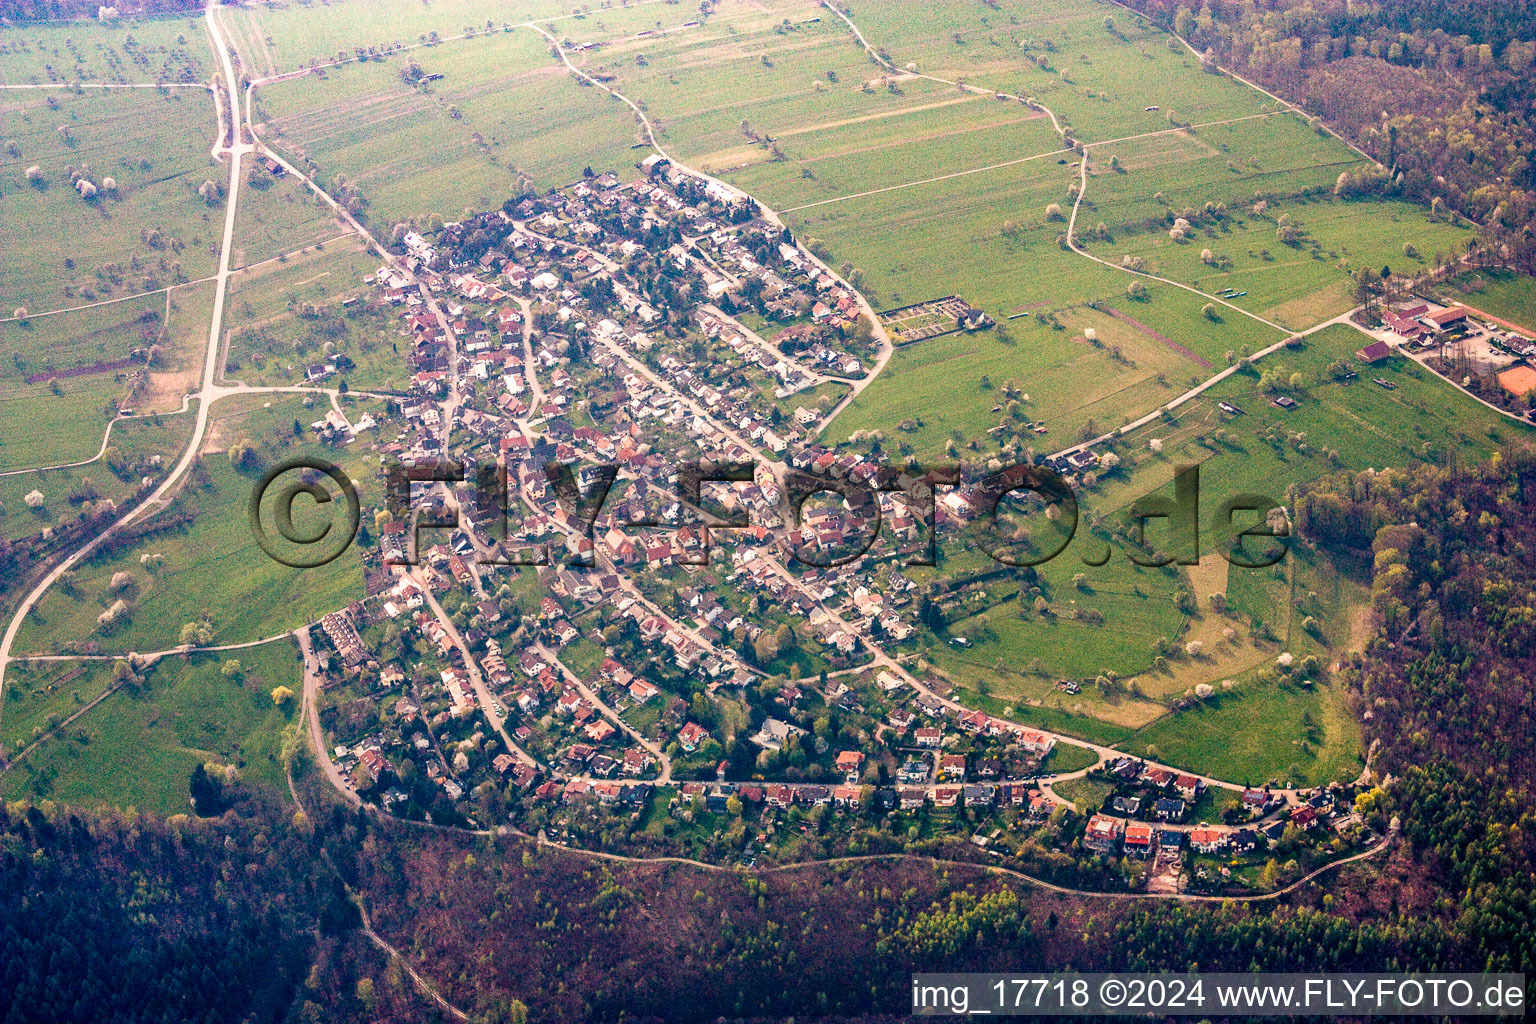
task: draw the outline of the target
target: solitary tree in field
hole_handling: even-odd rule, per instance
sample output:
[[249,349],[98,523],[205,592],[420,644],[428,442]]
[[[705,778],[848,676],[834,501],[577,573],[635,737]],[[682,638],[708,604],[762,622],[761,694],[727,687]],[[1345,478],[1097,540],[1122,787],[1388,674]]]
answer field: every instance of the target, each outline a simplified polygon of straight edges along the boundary
[[1203,306],[1202,312],[1205,317],[1213,321],[1217,320],[1217,306],[1213,303],[1208,303]]
[[242,439],[231,446],[228,453],[231,462],[236,468],[241,470],[249,468],[256,462],[257,453],[253,444],[249,439]]

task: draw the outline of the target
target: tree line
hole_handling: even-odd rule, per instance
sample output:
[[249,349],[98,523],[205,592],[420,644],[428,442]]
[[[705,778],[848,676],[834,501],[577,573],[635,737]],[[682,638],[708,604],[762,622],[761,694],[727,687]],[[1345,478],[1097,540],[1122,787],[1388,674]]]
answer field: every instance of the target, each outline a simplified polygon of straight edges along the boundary
[[1529,157],[1536,140],[1536,10],[1521,0],[1410,0],[1389,4],[1363,4],[1340,0],[1268,0],[1264,3],[1211,0],[1196,10],[1178,0],[1128,0],[1128,5],[1192,43],[1211,69],[1218,63],[1317,113],[1389,169],[1379,186],[1425,203],[1437,200],[1486,226],[1485,242],[1500,261],[1536,274],[1536,170]]

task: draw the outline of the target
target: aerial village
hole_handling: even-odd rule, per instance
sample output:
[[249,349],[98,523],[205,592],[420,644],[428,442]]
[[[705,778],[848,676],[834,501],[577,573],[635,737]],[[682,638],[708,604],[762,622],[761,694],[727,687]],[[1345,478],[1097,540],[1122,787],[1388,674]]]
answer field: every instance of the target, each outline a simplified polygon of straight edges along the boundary
[[[381,422],[316,421],[314,431],[330,444],[376,446],[380,463],[429,468],[448,458],[465,464],[464,482],[440,487],[417,503],[456,527],[421,529],[383,509],[368,510],[379,529],[357,548],[367,593],[311,630],[305,670],[318,676],[329,773],[359,799],[405,819],[543,834],[548,840],[622,851],[667,852],[744,864],[809,854],[954,847],[988,858],[1045,857],[1053,875],[1212,891],[1293,875],[1370,839],[1350,786],[1299,792],[1256,780],[1216,803],[1217,782],[1062,739],[958,703],[915,663],[915,637],[948,585],[908,572],[938,536],[963,528],[977,515],[971,482],[949,489],[926,516],[905,476],[882,499],[879,536],[845,502],[806,502],[797,524],[785,522],[781,474],[794,469],[828,480],[867,482],[882,470],[878,445],[820,443],[817,431],[837,401],[872,370],[886,342],[864,298],[745,196],[650,157],[627,179],[609,171],[424,235],[397,231],[399,259],[368,278],[368,302],[396,316],[412,383]],[[748,464],[743,478],[687,489],[677,478],[688,458]],[[1064,777],[1099,779],[1109,793],[1098,807],[1076,807],[1049,786]],[[478,466],[505,467],[506,513],[478,500],[473,484]],[[1085,447],[1052,463],[1070,476],[1094,468],[1100,457]],[[576,508],[547,467],[562,467],[589,508]],[[308,368],[312,381],[346,372],[333,362]],[[971,310],[954,296],[944,306],[961,322]],[[771,345],[753,325],[776,324]]]

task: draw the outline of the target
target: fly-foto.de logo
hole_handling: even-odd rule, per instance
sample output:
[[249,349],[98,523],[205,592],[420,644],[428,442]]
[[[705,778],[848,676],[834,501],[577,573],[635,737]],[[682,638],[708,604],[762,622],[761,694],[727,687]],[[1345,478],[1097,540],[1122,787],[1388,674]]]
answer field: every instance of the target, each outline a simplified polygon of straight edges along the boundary
[[[880,537],[891,505],[906,528],[905,565],[938,565],[941,536],[1010,567],[1039,566],[1062,556],[1077,539],[1084,516],[1070,478],[1046,465],[981,466],[963,464],[885,466],[843,475],[740,461],[687,460],[674,467],[664,490],[674,510],[670,517],[642,515],[608,523],[606,530],[666,531],[674,542],[685,530],[690,544],[673,544],[671,564],[708,565],[713,535],[721,531],[754,530],[788,558],[810,567],[839,567],[863,557]],[[535,492],[526,476],[515,480],[501,462],[469,466],[457,460],[395,462],[383,468],[383,522],[393,524],[383,558],[387,565],[416,565],[422,531],[461,531],[468,540],[463,555],[485,565],[542,566],[560,558],[571,567],[596,567],[596,533],[621,477],[619,464],[547,462]],[[1290,520],[1281,502],[1246,491],[1203,504],[1200,467],[1178,466],[1168,492],[1143,495],[1111,517],[1096,517],[1072,555],[1088,566],[1106,565],[1118,544],[1138,566],[1195,565],[1209,551],[1241,568],[1262,568],[1280,562],[1289,548]],[[249,507],[253,533],[264,552],[286,565],[309,569],[334,560],[358,537],[362,510],[355,483],[339,468],[316,458],[284,462],[268,470],[253,492]],[[740,502],[720,507],[721,489],[743,484],[757,488],[759,517]],[[540,530],[558,535],[558,541],[517,541]]]

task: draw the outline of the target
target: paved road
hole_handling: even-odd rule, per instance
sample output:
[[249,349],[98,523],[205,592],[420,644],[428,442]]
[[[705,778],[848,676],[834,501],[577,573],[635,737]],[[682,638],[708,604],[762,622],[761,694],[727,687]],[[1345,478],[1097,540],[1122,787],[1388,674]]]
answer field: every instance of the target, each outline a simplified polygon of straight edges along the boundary
[[1056,884],[1019,870],[998,865],[904,853],[872,854],[806,861],[749,869],[710,863],[684,857],[638,857],[584,849],[551,842],[541,833],[537,839],[538,845],[590,859],[632,864],[673,864],[713,872],[728,872],[748,874],[770,874],[892,860],[912,860],[936,866],[970,868],[1018,880],[1049,891],[1067,895],[1114,900],[1144,900],[1171,899],[1186,902],[1267,902],[1292,893],[1319,877],[1340,867],[1379,855],[1393,844],[1398,834],[1394,828],[1375,845],[1363,852],[1337,860],[1314,870],[1296,881],[1272,892],[1246,895],[1213,895],[1178,892],[1109,892],[1080,889]]
[[[653,149],[681,171],[716,185],[731,194],[757,203],[766,221],[784,230],[788,230],[779,214],[733,185],[681,162],[666,150],[659,140],[652,122],[643,108],[627,96],[584,72],[572,62],[561,42],[552,34],[535,24],[524,23],[546,37],[557,55],[569,70],[592,86],[602,89],[629,107],[643,128]],[[862,314],[869,318],[878,347],[875,363],[868,375],[855,385],[852,393],[833,411],[834,415],[860,394],[885,367],[894,353],[894,346],[872,305],[860,290],[853,288],[819,257],[802,246],[801,250],[812,263],[856,297]]]
[[303,684],[302,711],[317,762],[334,789],[353,807],[363,804],[361,799],[350,784],[342,775],[330,757],[329,747],[325,744],[318,706],[320,687],[320,675],[317,658],[313,651],[309,625],[294,632],[303,660]]
[[427,604],[451,641],[463,657],[466,671],[482,711],[496,733],[500,736],[508,751],[525,764],[538,769],[548,768],[518,744],[506,730],[504,717],[495,713],[495,699],[488,687],[472,651],[434,594],[424,569],[417,567],[412,574],[424,593]]
[[[167,503],[169,495],[196,458],[205,436],[219,369],[220,333],[228,280],[239,193],[242,182],[241,160],[251,147],[241,141],[241,134],[231,116],[230,131],[231,145],[215,143],[214,152],[228,159],[229,180],[213,308],[202,376],[202,399],[199,403],[191,440],[179,461],[150,496],[88,543],[55,565],[22,601],[0,640],[0,694],[3,694],[5,675],[15,638],[28,613],[47,590],[120,528]],[[214,15],[215,7],[209,7],[204,19],[215,51],[221,58],[225,86],[230,97],[238,96],[238,80]],[[226,136],[221,116],[221,140]],[[232,115],[236,104],[229,103]]]
[[[248,152],[259,151],[271,156],[318,194],[364,238],[392,266],[400,268],[398,261],[342,207],[310,179],[265,146],[256,138],[251,116],[253,90],[257,83],[253,82],[246,90],[245,125],[249,126],[255,143],[247,142],[242,125],[235,123],[239,104],[232,102],[227,105],[231,114],[227,145],[216,144],[214,151],[230,160],[231,178],[218,275],[213,278],[217,283],[214,312],[205,362],[201,396],[206,400],[201,403],[193,441],[174,470],[159,487],[150,501],[119,522],[119,526],[142,514],[152,504],[160,502],[184,473],[199,449],[208,421],[208,410],[217,398],[232,394],[277,391],[307,391],[319,389],[299,388],[251,388],[243,385],[228,387],[217,384],[220,371],[219,338],[228,278],[231,273],[230,263],[235,216],[240,184],[240,159]],[[491,706],[493,702],[473,657],[456,629],[431,592],[424,584],[432,608],[448,635],[465,655],[466,667],[486,714],[509,748],[527,762],[536,765],[540,764],[512,741],[498,717],[493,714]],[[16,631],[26,612],[39,595],[70,566],[92,550],[99,538],[56,568],[33,593],[19,614],[12,621],[0,650],[0,682],[3,682],[3,672]],[[631,107],[644,126],[652,144],[659,153],[672,159],[661,146],[648,117],[633,101],[587,76],[572,63],[557,39],[537,25],[527,22],[527,26],[545,35],[568,68],[591,83],[607,91]],[[918,691],[954,710],[963,712],[968,710],[958,703],[934,693],[896,661],[866,640],[876,665],[896,673]],[[422,293],[448,338],[454,355],[453,392],[445,406],[444,437],[450,429],[453,415],[460,402],[455,340],[452,331],[448,330],[445,316],[435,303],[428,288],[421,288]],[[855,383],[854,397],[883,369],[893,350],[885,333],[868,302],[857,289],[850,289],[859,299],[866,315],[870,316],[881,343],[881,354],[873,371],[860,382]],[[226,45],[211,8],[207,15],[208,29],[221,58],[226,86],[230,97],[237,95],[237,81]],[[638,373],[675,395],[676,391],[618,346],[609,344],[615,353]],[[1121,756],[1120,751],[1064,736],[1056,736],[1058,741],[1096,751],[1100,757]],[[323,736],[319,734],[317,714],[311,714],[311,738],[324,759]],[[735,194],[743,194],[731,186],[673,160],[680,169],[710,181],[715,181]],[[1231,373],[1231,368],[1178,399],[1174,404],[1183,401]],[[721,431],[746,450],[756,453],[755,447],[729,430]],[[847,23],[861,43],[874,54],[855,24],[840,12],[835,12]],[[318,686],[312,679],[313,673],[306,670],[306,701],[312,713],[311,686]],[[1204,776],[1206,784],[1231,789],[1242,789],[1239,785]],[[525,350],[531,357],[530,333],[531,317],[525,316],[524,334]],[[1226,301],[1172,281],[1165,282],[1227,305]],[[683,396],[679,396],[688,406],[707,419],[708,415],[700,406]],[[1237,311],[1283,331],[1282,327],[1233,306]],[[836,280],[842,280],[812,254],[806,254]],[[780,564],[770,563],[798,587],[799,583]],[[1082,182],[1086,188],[1087,162],[1085,157],[1080,172]],[[226,109],[221,92],[215,90],[216,100],[221,110]],[[776,214],[765,209],[765,215],[770,221],[781,224]],[[301,648],[308,648],[308,633],[306,629],[301,636]],[[532,387],[538,389],[530,358],[529,368]],[[1054,113],[1041,107],[1060,130],[1060,125]],[[1078,207],[1074,207],[1073,219],[1069,229],[1069,243],[1076,218]],[[935,81],[956,84],[933,76],[919,75]],[[1076,777],[1084,772],[1067,773],[1059,778]],[[847,628],[841,617],[834,614],[833,618]],[[884,58],[878,58],[883,65],[894,70]],[[612,269],[611,261],[598,254]],[[1079,253],[1097,261],[1090,253]],[[331,392],[333,407],[336,401],[335,393]],[[965,86],[972,91],[989,92]],[[1286,793],[1288,799],[1294,799],[1294,794]],[[578,680],[578,685],[585,690],[585,685]],[[310,660],[306,649],[306,664]],[[1264,351],[1273,351],[1278,345]],[[1078,203],[1083,199],[1080,191]]]
[[608,706],[599,695],[564,664],[555,653],[541,643],[532,648],[547,662],[558,669],[564,679],[603,716],[657,759],[661,769],[660,775],[652,781],[659,786],[671,784],[671,760],[659,746],[639,732]]

